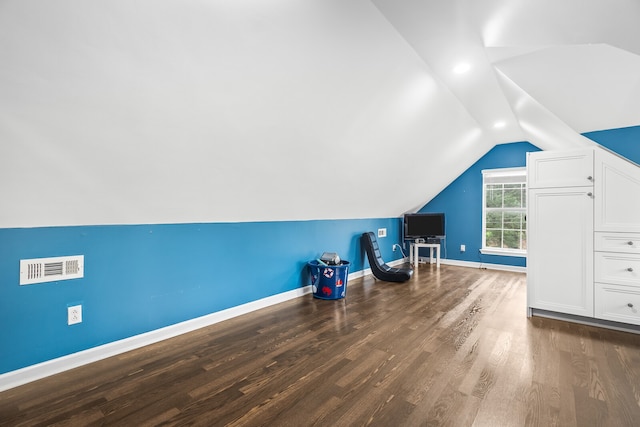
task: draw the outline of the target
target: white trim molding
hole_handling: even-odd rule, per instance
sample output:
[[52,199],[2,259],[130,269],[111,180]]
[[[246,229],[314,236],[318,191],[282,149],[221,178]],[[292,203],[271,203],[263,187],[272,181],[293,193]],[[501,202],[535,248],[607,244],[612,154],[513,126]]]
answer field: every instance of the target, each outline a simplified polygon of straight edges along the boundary
[[196,318],[127,338],[102,345],[26,367],[0,375],[0,392],[68,370],[158,342],[239,316],[311,293],[311,285],[275,295]]
[[484,255],[497,255],[501,256],[522,257],[526,257],[528,253],[524,250],[514,250],[495,248],[481,248],[480,253]]
[[[133,350],[230,319],[235,317],[306,295],[311,293],[311,285],[303,287],[261,299],[165,327],[88,349],[9,372],[0,375],[0,392],[84,365]],[[370,268],[348,274],[348,279],[355,279],[371,274]],[[407,259],[400,259],[389,263],[390,266],[405,263]]]
[[457,260],[447,259],[441,259],[441,264],[482,269],[482,268],[487,269],[493,270],[508,271],[513,272],[526,273],[526,267],[518,266],[506,265],[490,263],[474,262]]

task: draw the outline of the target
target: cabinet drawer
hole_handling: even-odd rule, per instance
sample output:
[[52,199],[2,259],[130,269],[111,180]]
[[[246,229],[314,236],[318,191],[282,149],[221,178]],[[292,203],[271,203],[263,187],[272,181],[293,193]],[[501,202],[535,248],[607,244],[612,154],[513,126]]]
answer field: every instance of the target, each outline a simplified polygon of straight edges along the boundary
[[640,233],[601,233],[595,232],[595,251],[601,251],[625,253],[640,254]]
[[596,283],[595,286],[595,317],[601,319],[626,323],[640,325],[640,289],[628,287]]
[[595,252],[595,282],[608,283],[629,286],[636,286],[640,292],[640,255],[603,252]]

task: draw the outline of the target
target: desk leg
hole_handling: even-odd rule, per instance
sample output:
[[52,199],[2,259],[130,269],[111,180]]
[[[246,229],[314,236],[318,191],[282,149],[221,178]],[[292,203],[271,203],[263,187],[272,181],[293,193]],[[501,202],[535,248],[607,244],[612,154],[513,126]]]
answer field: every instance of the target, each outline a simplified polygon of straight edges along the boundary
[[434,259],[433,258],[433,252],[434,248],[435,247],[431,246],[429,248],[430,251],[429,264],[433,264]]
[[439,245],[435,247],[436,251],[436,263],[438,269],[440,266],[440,249],[441,249],[440,245]]
[[413,261],[414,244],[412,243],[410,243],[410,250],[409,263],[412,264],[413,264],[414,260]]

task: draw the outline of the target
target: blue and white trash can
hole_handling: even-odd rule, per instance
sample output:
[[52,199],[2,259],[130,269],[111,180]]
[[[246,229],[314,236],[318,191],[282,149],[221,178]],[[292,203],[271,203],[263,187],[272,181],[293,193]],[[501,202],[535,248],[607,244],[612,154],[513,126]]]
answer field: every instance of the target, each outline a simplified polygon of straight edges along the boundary
[[320,299],[330,300],[344,298],[346,295],[347,282],[349,265],[348,261],[342,260],[338,265],[324,265],[315,260],[308,262],[313,296]]

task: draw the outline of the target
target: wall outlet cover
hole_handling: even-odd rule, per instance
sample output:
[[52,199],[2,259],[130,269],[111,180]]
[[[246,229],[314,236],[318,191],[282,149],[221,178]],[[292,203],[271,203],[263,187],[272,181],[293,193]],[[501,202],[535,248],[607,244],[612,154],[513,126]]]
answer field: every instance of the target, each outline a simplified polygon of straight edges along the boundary
[[71,306],[67,307],[68,311],[68,325],[70,325],[77,324],[82,322],[82,305],[74,305],[76,306]]

